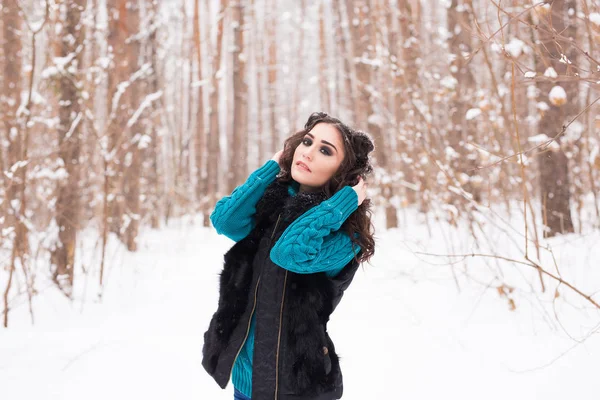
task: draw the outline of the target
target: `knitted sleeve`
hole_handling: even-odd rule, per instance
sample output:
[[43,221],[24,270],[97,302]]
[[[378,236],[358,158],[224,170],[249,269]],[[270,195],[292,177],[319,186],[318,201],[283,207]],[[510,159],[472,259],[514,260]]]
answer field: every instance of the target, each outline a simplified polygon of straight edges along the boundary
[[253,217],[256,212],[256,205],[264,193],[268,185],[272,183],[279,172],[280,168],[277,162],[273,160],[269,160],[261,167],[252,173],[247,179],[245,183],[235,188],[231,195],[223,198],[217,202],[213,211],[209,217],[218,234],[222,234],[237,242],[247,236],[253,228],[255,223]]
[[360,250],[360,246],[353,244],[347,233],[339,230],[343,223],[358,207],[358,197],[356,193],[350,186],[346,186],[329,199],[307,211],[290,224],[276,243],[270,253],[271,260],[281,267],[293,272],[303,274],[338,271],[346,265]]

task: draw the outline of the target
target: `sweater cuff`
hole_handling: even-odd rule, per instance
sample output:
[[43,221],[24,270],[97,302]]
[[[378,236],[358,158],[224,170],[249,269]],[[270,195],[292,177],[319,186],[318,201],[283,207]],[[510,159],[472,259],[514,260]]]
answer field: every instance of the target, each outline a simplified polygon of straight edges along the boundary
[[329,199],[325,201],[325,202],[329,208],[336,210],[341,214],[342,221],[347,219],[358,207],[358,196],[356,192],[351,186],[346,186],[340,190],[336,193]]
[[271,159],[267,161],[264,165],[255,171],[255,174],[258,180],[272,180],[276,177],[280,170],[280,166],[276,161]]

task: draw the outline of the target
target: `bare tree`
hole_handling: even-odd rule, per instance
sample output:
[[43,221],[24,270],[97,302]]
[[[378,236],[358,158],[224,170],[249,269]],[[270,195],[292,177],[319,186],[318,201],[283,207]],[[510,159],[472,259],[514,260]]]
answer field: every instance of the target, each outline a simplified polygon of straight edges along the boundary
[[213,50],[212,59],[211,84],[209,99],[209,127],[208,146],[207,169],[207,193],[210,200],[210,204],[216,203],[216,195],[218,187],[219,165],[220,156],[219,141],[219,76],[221,73],[221,60],[223,36],[223,22],[227,5],[226,0],[219,1],[219,11],[216,24],[216,43]]
[[129,139],[125,145],[125,168],[123,187],[125,197],[124,226],[120,228],[124,233],[124,241],[129,251],[137,251],[137,239],[141,217],[140,196],[140,181],[142,172],[141,163],[142,126],[139,121],[146,105],[139,99],[144,97],[143,89],[141,83],[142,77],[132,79],[135,75],[140,75],[145,67],[140,62],[141,39],[140,34],[140,0],[127,1],[127,13],[121,16],[126,27],[126,65],[127,75],[131,81],[129,89],[126,93],[125,100],[128,107],[126,112],[127,120],[124,128],[129,134]]
[[[372,11],[372,0],[360,0],[351,3],[352,5],[347,7],[348,21],[358,21],[352,24],[352,40],[355,46],[353,57],[355,65],[358,89],[358,96],[356,118],[356,126],[367,131],[373,136],[377,144],[375,151],[375,162],[383,170],[387,170],[389,164],[388,141],[383,132],[383,117],[380,110],[376,110],[374,106],[379,95],[373,84],[375,71],[373,66],[376,59],[377,38],[374,26],[377,22],[376,13]],[[382,181],[378,183],[381,187],[386,213],[386,227],[391,228],[397,226],[397,219],[396,208],[390,201],[394,193],[393,184]]]
[[278,141],[279,136],[277,118],[277,73],[278,67],[276,30],[278,18],[277,17],[277,0],[271,0],[269,9],[270,11],[267,26],[267,36],[266,40],[268,44],[268,78],[267,82],[268,104],[268,109],[270,125],[271,139],[271,153],[277,153],[279,144]]
[[[147,166],[148,184],[147,192],[149,193],[150,201],[149,211],[151,215],[150,219],[152,228],[158,228],[160,224],[160,219],[163,214],[163,191],[161,183],[163,179],[161,175],[159,164],[161,149],[161,139],[158,134],[160,123],[158,106],[153,102],[151,106],[150,117],[146,119],[146,134],[150,136],[150,145],[146,153],[148,159],[149,165]],[[146,51],[148,59],[152,72],[148,79],[148,86],[151,93],[158,93],[160,88],[159,83],[159,75],[161,71],[159,70],[158,49],[159,44],[157,36],[159,29],[159,7],[158,0],[148,0],[148,9],[150,25],[150,30],[146,44]]]
[[23,148],[23,133],[19,124],[17,112],[21,102],[20,96],[22,88],[22,35],[23,21],[16,3],[11,3],[3,6],[1,15],[3,31],[3,38],[2,47],[4,60],[3,64],[2,81],[3,86],[1,100],[3,112],[2,138],[8,142],[7,149],[7,164],[10,175],[2,178],[5,184],[4,192],[6,197],[4,202],[5,218],[3,225],[12,230],[13,241],[7,286],[4,291],[4,327],[8,326],[9,296],[13,278],[17,264],[27,252],[26,239],[26,229],[19,217],[22,186],[26,183],[22,181],[23,175],[19,172],[24,169],[20,162]]
[[58,228],[58,242],[51,258],[53,266],[53,279],[67,296],[71,296],[74,277],[74,268],[77,233],[80,228],[80,188],[80,164],[82,115],[80,95],[78,88],[80,80],[80,70],[83,59],[84,26],[82,19],[86,6],[87,0],[78,0],[73,2],[67,1],[62,2],[59,20],[66,34],[62,36],[56,46],[58,52],[57,56],[69,60],[57,83],[59,95],[59,118],[60,122],[58,126],[59,148],[59,155],[66,172],[66,178],[59,182],[57,192],[56,215],[56,221]]
[[[574,80],[570,82],[552,82],[552,80],[539,80],[538,87],[542,101],[549,103],[548,108],[542,117],[538,125],[539,134],[543,134],[555,140],[538,157],[540,172],[539,177],[540,181],[542,209],[544,213],[544,237],[550,237],[555,235],[574,231],[570,207],[569,175],[568,160],[560,144],[564,140],[561,129],[575,113],[577,106],[577,91],[578,81]],[[555,35],[565,33],[569,36],[569,40],[575,39],[575,25],[567,25],[569,9],[575,6],[572,2],[564,0],[555,0],[547,2],[550,6],[550,11],[545,10],[538,13],[541,27],[538,31],[539,38],[538,53],[539,59],[536,63],[536,69],[540,74],[566,76],[575,60],[564,61],[566,56],[563,46],[569,46],[568,40],[558,44]],[[553,69],[555,73],[546,73],[549,68]]]
[[331,81],[328,65],[329,55],[327,48],[327,38],[325,26],[326,23],[324,1],[319,4],[319,51],[320,57],[319,64],[320,78],[321,86],[320,84],[321,100],[321,108],[326,111],[332,113],[332,106],[330,96],[329,84]]
[[244,0],[235,0],[232,5],[233,33],[233,94],[234,98],[233,105],[233,134],[231,171],[229,177],[229,187],[230,191],[243,182],[248,174],[247,167],[247,139],[246,134],[247,130],[248,96],[248,86],[246,80],[246,61],[247,57],[245,52],[244,35],[244,25],[245,11]]
[[203,59],[201,45],[201,32],[200,27],[202,26],[200,9],[201,7],[200,0],[195,0],[194,4],[193,27],[193,40],[194,44],[197,74],[196,77],[198,82],[197,89],[197,97],[195,145],[196,188],[196,198],[199,203],[199,208],[202,213],[204,226],[209,226],[208,204],[206,196],[206,169],[205,165],[206,161],[205,157],[206,143],[205,111],[204,102],[204,94]]
[[475,79],[469,65],[465,61],[472,51],[471,36],[473,30],[470,25],[469,10],[469,5],[462,1],[452,0],[448,13],[449,48],[451,57],[450,70],[455,83],[450,106],[451,124],[448,137],[449,145],[455,150],[449,161],[456,177],[457,181],[461,183],[467,192],[471,193],[475,201],[481,201],[481,196],[477,186],[471,185],[469,181],[469,176],[474,174],[474,168],[477,164],[475,156],[467,150],[467,144],[477,141],[474,121],[467,117],[467,111],[471,108],[470,104],[474,96]]

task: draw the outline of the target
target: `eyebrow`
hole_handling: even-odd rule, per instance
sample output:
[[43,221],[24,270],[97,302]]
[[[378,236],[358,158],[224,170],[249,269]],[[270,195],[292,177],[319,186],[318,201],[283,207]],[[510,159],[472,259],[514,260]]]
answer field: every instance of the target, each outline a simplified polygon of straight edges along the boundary
[[[332,144],[324,140],[321,140],[321,142],[331,146],[332,147],[337,151],[335,152],[338,152],[337,148]],[[314,139],[314,137],[311,133],[307,133],[307,135]]]

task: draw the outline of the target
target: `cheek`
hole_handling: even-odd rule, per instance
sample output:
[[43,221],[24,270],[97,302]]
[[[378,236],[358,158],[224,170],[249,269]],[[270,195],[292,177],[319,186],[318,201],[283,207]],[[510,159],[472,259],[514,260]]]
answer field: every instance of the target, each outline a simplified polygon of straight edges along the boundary
[[320,170],[320,177],[325,181],[330,179],[336,173],[338,168],[339,168],[340,164],[337,160],[326,162]]

